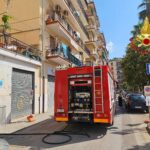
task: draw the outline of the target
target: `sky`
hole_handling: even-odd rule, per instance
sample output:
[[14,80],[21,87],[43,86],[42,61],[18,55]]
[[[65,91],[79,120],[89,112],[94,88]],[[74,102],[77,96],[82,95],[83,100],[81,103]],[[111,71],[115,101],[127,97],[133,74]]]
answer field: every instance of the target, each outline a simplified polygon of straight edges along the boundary
[[138,12],[140,11],[138,8],[139,4],[143,1],[141,0],[94,0],[96,7],[97,13],[99,17],[100,23],[100,31],[104,33],[107,45],[107,48],[109,52],[109,56],[111,59],[115,57],[123,57],[125,54],[126,47],[129,42],[130,37],[132,37],[131,30],[132,30],[134,25],[135,25],[139,22],[138,17]]

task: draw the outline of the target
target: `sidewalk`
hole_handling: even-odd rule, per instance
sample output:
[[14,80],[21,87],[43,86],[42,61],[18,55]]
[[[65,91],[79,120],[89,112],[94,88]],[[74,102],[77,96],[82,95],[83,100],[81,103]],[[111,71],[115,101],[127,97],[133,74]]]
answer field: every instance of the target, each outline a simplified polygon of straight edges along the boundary
[[20,119],[16,121],[9,124],[4,125],[0,126],[0,134],[3,133],[12,133],[22,129],[33,125],[48,119],[52,119],[54,117],[50,114],[52,113],[42,113],[44,114],[39,114],[35,115],[35,121],[31,122],[28,122],[26,118]]
[[[50,114],[52,113],[42,113],[44,114],[39,114],[35,115],[35,121],[31,122],[28,122],[26,118],[20,119],[18,121],[10,123],[11,124],[8,124],[0,126],[0,134],[3,133],[12,133],[27,127],[34,125],[43,121],[49,119],[49,120],[53,118],[54,117]],[[148,126],[146,127],[149,134],[150,134],[150,123],[146,125]]]

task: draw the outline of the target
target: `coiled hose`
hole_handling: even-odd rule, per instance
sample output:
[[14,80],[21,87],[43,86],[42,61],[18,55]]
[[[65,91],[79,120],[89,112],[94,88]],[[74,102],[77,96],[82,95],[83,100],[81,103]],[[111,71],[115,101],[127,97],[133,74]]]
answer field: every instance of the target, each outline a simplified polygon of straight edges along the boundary
[[[0,137],[9,136],[17,136],[24,135],[22,136],[33,135],[46,135],[42,138],[42,142],[46,144],[64,144],[70,142],[72,140],[72,136],[70,135],[78,135],[85,136],[89,138],[91,137],[86,133],[77,132],[73,131],[75,132],[71,131],[67,131],[64,129],[60,131],[56,131],[52,133],[47,133],[49,134],[45,133],[9,133],[11,134],[7,133],[9,134],[6,133],[2,133],[1,132]],[[54,135],[57,135],[62,136],[67,138],[67,139],[60,142],[53,142],[47,141],[48,136],[49,137]]]

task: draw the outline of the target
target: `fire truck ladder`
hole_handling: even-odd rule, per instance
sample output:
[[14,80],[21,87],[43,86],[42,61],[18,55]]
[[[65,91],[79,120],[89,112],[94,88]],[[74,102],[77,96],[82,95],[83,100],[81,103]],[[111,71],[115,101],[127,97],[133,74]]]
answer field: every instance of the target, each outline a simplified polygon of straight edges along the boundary
[[[93,80],[94,84],[93,82],[94,92],[94,107],[95,113],[103,113],[104,111],[104,107],[103,103],[104,105],[103,97],[103,93],[102,78],[102,68],[98,68],[94,66],[93,67]],[[100,70],[100,75],[96,75],[96,70]],[[97,94],[98,93],[100,94]]]

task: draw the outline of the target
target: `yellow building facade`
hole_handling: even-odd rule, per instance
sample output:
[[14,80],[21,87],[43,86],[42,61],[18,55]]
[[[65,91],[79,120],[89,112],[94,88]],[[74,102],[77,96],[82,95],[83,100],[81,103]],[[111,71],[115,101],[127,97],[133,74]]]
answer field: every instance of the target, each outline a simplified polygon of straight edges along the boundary
[[82,64],[91,65],[102,64],[102,51],[107,51],[104,42],[104,38],[101,34],[99,30],[100,24],[97,14],[95,5],[93,1],[85,0],[11,0],[9,4],[6,8],[6,0],[0,0],[0,11],[1,17],[5,13],[7,7],[8,13],[13,18],[10,20],[11,28],[10,32],[12,37],[20,40],[37,49],[37,50],[33,52],[40,56],[42,65],[41,67],[40,86],[40,103],[39,112],[53,111],[54,91],[54,87],[55,69],[59,66],[63,66],[67,67],[74,66],[81,66]]

